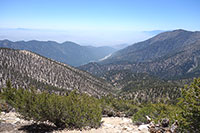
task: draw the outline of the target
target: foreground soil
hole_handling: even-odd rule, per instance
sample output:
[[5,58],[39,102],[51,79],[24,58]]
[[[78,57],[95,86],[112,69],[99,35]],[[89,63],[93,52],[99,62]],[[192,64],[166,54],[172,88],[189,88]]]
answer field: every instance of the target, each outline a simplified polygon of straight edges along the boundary
[[138,126],[132,124],[132,122],[130,118],[112,117],[103,117],[102,120],[102,125],[101,127],[97,129],[93,129],[83,130],[82,131],[78,130],[68,130],[66,129],[62,130],[56,129],[53,125],[46,123],[48,124],[43,124],[37,125],[32,123],[34,122],[30,121],[26,121],[22,119],[20,119],[18,114],[14,112],[10,112],[8,113],[1,113],[0,118],[0,132],[3,133],[24,133],[28,132],[35,133],[33,132],[46,133],[50,132],[57,133],[148,133],[148,130],[145,128],[139,130]]

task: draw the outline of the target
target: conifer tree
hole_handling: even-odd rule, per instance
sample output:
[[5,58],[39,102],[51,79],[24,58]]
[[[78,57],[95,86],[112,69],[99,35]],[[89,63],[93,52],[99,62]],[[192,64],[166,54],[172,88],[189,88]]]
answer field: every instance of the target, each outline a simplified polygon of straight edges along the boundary
[[183,88],[182,91],[182,97],[180,98],[179,105],[182,109],[182,111],[179,116],[180,116],[180,125],[182,129],[182,130],[186,130],[192,132],[200,132],[200,78],[196,79],[194,79],[193,83],[189,86],[185,86],[184,90]]

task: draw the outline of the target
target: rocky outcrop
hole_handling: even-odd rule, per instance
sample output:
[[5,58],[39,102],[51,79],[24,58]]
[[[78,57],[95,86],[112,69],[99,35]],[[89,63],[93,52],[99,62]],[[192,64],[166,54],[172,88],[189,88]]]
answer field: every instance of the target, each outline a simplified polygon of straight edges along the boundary
[[17,130],[21,127],[21,126],[30,124],[33,122],[31,121],[26,121],[22,119],[19,118],[19,114],[18,114],[14,112],[4,113],[6,112],[1,112],[0,117],[0,132],[4,133],[8,132],[6,133],[16,133],[21,132]]
[[152,133],[176,133],[177,131],[178,125],[178,121],[175,121],[170,127],[169,119],[165,118],[163,119],[162,119],[160,124],[155,124],[152,120],[148,127],[149,132]]

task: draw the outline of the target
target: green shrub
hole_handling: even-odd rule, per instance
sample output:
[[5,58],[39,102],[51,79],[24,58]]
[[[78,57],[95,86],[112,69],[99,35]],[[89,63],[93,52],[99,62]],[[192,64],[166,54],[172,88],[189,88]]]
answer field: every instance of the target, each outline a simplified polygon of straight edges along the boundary
[[180,132],[191,132],[193,133],[200,132],[200,78],[197,79],[194,79],[193,84],[192,82],[190,86],[185,86],[185,88],[181,90],[181,96],[178,100],[178,104],[174,105],[160,104],[162,103],[156,104],[148,104],[141,108],[137,113],[133,115],[132,120],[132,121],[136,123],[137,122],[147,123],[146,115],[150,117],[157,123],[163,118],[167,118],[170,120],[170,124],[172,124],[177,119],[179,124],[178,128]]
[[2,97],[1,88],[0,91],[0,114],[2,111],[4,101]]
[[[9,112],[12,108],[12,107],[8,105],[3,94],[3,90],[4,89],[0,88],[0,114],[3,110],[3,112]],[[7,86],[11,86],[11,84],[9,80],[7,83]]]
[[136,105],[131,104],[129,107],[129,109],[125,111],[125,113],[126,117],[131,117],[138,112],[139,109],[140,108]]
[[185,88],[181,90],[182,96],[179,100],[179,102],[178,104],[182,110],[180,114],[179,115],[180,129],[184,132],[200,132],[200,78],[196,79],[194,79],[193,83],[189,86],[185,86]]
[[20,113],[23,118],[27,120],[33,120],[37,122],[43,122],[48,120],[49,121],[53,123],[58,127],[77,128],[81,129],[87,126],[92,127],[99,127],[101,123],[101,109],[99,101],[95,98],[89,96],[85,94],[79,94],[74,91],[73,91],[66,96],[61,96],[54,94],[50,94],[46,92],[38,92],[34,89],[27,90],[23,89],[16,89],[8,86],[8,87],[4,89],[4,92],[5,98],[9,104],[13,106],[16,110],[16,111]]
[[102,110],[103,112],[102,113],[103,115],[112,116],[118,116],[116,115],[120,113],[119,112],[123,114],[128,117],[131,116],[137,112],[139,108],[138,106],[132,103],[132,101],[128,100],[118,99],[120,98],[114,98],[114,97],[110,95],[111,96],[103,97],[100,99]]
[[116,112],[115,113],[114,109],[112,105],[112,102],[114,98],[110,95],[106,97],[103,97],[100,99],[99,100],[101,104],[102,112],[102,114],[110,117],[113,116],[115,116]]
[[148,123],[148,121],[146,117],[147,116],[149,116],[152,120],[153,118],[153,121],[157,123],[163,118],[167,118],[169,119],[171,124],[177,119],[176,114],[178,114],[179,111],[180,113],[180,109],[174,105],[170,105],[159,103],[161,104],[148,104],[141,108],[137,113],[133,115],[132,120],[135,123]]
[[3,100],[1,96],[0,99],[0,114],[3,110],[3,112],[8,112],[12,109],[11,108],[6,102],[4,99]]

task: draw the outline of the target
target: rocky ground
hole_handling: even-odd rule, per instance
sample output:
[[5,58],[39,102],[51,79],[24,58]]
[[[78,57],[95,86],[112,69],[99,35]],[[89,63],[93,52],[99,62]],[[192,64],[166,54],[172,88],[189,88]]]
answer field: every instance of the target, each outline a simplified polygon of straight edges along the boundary
[[20,119],[18,114],[14,112],[5,113],[3,111],[0,116],[0,132],[5,133],[24,133],[28,132],[32,133],[34,132],[46,133],[50,132],[57,133],[148,133],[147,127],[146,129],[144,125],[140,127],[133,125],[131,119],[127,118],[113,117],[104,117],[102,120],[102,125],[100,128],[96,129],[82,130],[83,131],[77,130],[70,130],[70,131],[66,129],[62,130],[56,129],[53,125],[49,124],[41,124],[37,125],[32,122],[34,121],[26,121],[22,119]]

